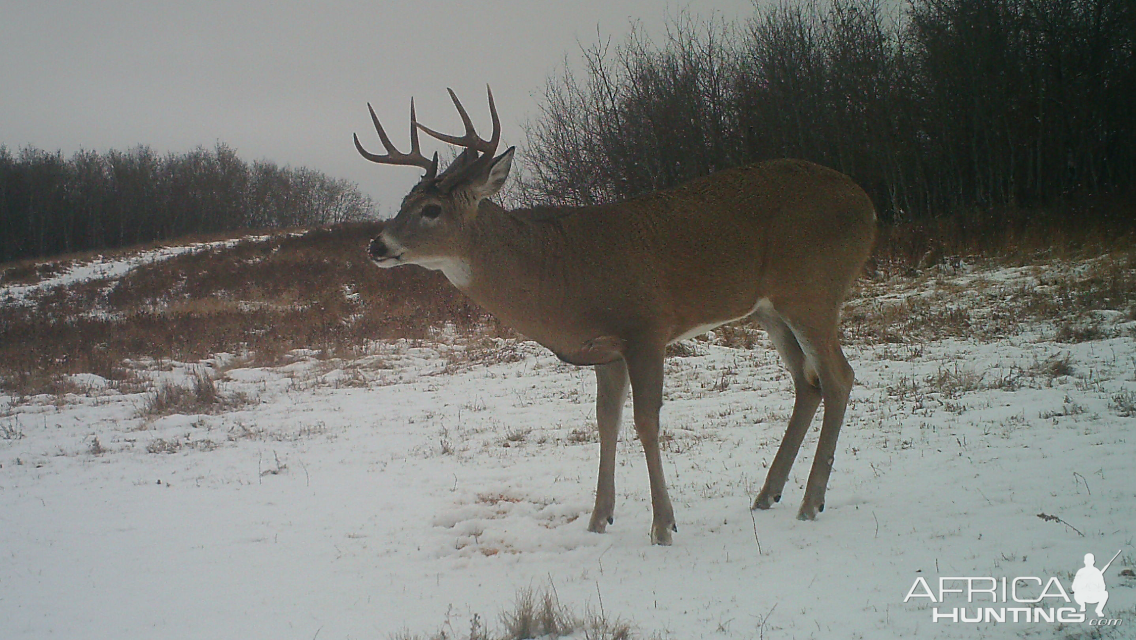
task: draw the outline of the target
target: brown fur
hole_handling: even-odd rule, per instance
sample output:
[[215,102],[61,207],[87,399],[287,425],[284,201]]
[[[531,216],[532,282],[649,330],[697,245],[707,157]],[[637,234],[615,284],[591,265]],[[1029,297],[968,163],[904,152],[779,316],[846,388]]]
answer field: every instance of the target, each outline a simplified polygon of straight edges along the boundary
[[[798,518],[809,520],[822,510],[837,439],[854,376],[839,347],[838,321],[843,298],[869,256],[876,233],[875,211],[867,195],[845,175],[805,161],[781,160],[727,170],[676,187],[623,202],[585,208],[508,211],[485,200],[499,191],[510,170],[513,148],[500,156],[466,151],[440,176],[429,175],[405,198],[400,213],[371,244],[370,253],[380,267],[418,264],[443,271],[457,287],[504,322],[575,364],[597,366],[597,420],[601,442],[596,501],[588,530],[602,533],[613,519],[615,446],[628,386],[632,389],[635,427],[645,452],[653,503],[652,543],[669,545],[675,524],[658,445],[665,345],[753,313],[762,322],[792,375],[797,393],[793,415],[754,508],[763,510],[778,501],[811,419],[823,400],[825,409],[818,447]],[[467,120],[467,138],[476,138]]]

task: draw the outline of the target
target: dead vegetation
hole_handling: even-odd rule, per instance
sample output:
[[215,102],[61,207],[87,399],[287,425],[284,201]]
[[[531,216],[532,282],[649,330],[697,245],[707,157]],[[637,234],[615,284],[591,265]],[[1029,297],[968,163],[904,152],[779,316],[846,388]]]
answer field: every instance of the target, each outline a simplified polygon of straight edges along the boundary
[[935,267],[952,269],[975,257],[991,259],[1008,266],[1022,266],[1055,261],[1077,261],[1125,251],[1136,242],[1136,200],[1130,192],[1083,196],[1055,202],[1048,206],[1024,207],[1010,205],[960,212],[956,214],[913,221],[897,221],[882,226],[868,270],[885,278],[897,276],[915,276]]
[[[126,360],[197,362],[218,353],[247,354],[257,366],[278,364],[294,349],[315,349],[327,357],[350,355],[357,346],[378,338],[428,338],[432,330],[447,326],[458,333],[477,331],[489,337],[511,334],[446,283],[442,275],[418,269],[375,270],[363,252],[379,223],[363,223],[237,242],[231,246],[190,253],[137,267],[117,281],[92,280],[33,293],[25,303],[0,306],[0,388],[23,395],[56,393],[68,374],[93,373],[111,381],[130,378]],[[154,404],[181,402],[181,391],[171,390]]]
[[457,632],[448,621],[437,633],[423,636],[404,631],[392,636],[392,640],[525,640],[539,638],[552,640],[565,637],[582,638],[589,640],[630,640],[644,637],[630,624],[617,619],[609,620],[603,612],[597,613],[589,611],[579,615],[560,602],[554,589],[524,589],[518,592],[513,607],[502,612],[500,617],[503,628],[498,634],[489,630],[480,615],[476,614],[471,618],[469,633]]
[[17,421],[9,417],[7,420],[0,422],[0,439],[7,440],[16,440],[24,438],[25,434]]
[[209,414],[232,410],[249,404],[254,401],[248,396],[241,393],[224,393],[219,390],[215,379],[208,370],[198,367],[192,372],[189,386],[165,383],[156,386],[146,397],[138,412],[139,417],[149,419],[176,414],[190,415],[199,414]]
[[1133,320],[1136,303],[1136,248],[1124,247],[1104,255],[1072,261],[1042,259],[1030,266],[1018,268],[1010,279],[996,282],[973,274],[998,263],[990,258],[969,258],[952,267],[936,266],[910,276],[864,279],[844,309],[844,329],[847,338],[868,344],[915,343],[951,338],[994,340],[1041,329],[1048,339],[1068,344],[1117,337],[1123,325]]
[[[488,362],[510,362],[525,357],[513,333],[451,287],[440,274],[420,269],[375,270],[363,251],[382,223],[361,223],[243,240],[141,265],[115,281],[94,279],[30,293],[22,302],[0,305],[0,388],[16,396],[69,393],[69,375],[90,372],[123,389],[140,390],[133,361],[196,363],[221,352],[241,356],[247,366],[272,366],[287,362],[295,349],[306,349],[328,359],[357,360],[361,347],[376,339],[434,340],[442,333],[464,337],[447,355],[446,373]],[[975,245],[976,231],[901,224],[885,230],[865,278],[861,278],[844,309],[845,339],[853,343],[911,345],[944,339],[996,339],[1043,327],[1050,340],[1069,343],[1112,337],[1136,319],[1136,251],[1121,233],[1110,239],[1100,232],[1057,229],[1061,236],[1044,245],[1044,234],[1026,229],[1000,235],[1001,250]],[[209,386],[155,388],[142,413],[155,416],[185,410],[216,411],[235,399],[209,397]],[[73,256],[49,263],[22,263],[2,269],[5,282],[28,282],[64,272],[85,258]],[[706,341],[749,350],[765,340],[758,324],[744,321],[718,328]],[[1019,278],[995,282],[973,274],[992,264],[1016,266]],[[698,342],[671,346],[669,356],[697,355]]]
[[1136,392],[1129,391],[1125,391],[1113,395],[1109,407],[1118,415],[1124,417],[1132,417],[1136,416]]
[[50,262],[39,262],[35,260],[23,260],[9,265],[0,272],[0,285],[11,284],[33,284],[63,272],[70,266],[71,260],[62,260]]

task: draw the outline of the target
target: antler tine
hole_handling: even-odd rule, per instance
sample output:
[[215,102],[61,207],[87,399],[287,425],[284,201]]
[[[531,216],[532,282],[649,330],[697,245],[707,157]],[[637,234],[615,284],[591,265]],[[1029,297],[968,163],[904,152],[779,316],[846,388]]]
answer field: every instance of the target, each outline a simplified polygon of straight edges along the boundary
[[[380,140],[389,154],[398,154],[385,132],[370,103],[367,106]],[[360,154],[370,161],[378,163],[394,163],[390,155],[382,156],[368,152],[364,149],[359,140],[357,134],[353,134],[355,145]]]
[[416,127],[417,125],[414,106],[412,98],[411,103],[411,152],[407,154],[401,152],[396,149],[385,132],[370,103],[367,105],[372,120],[380,140],[387,152],[387,155],[378,155],[365,150],[356,134],[353,134],[354,142],[358,152],[366,159],[373,162],[383,164],[417,166],[426,170],[429,177],[436,175],[437,164],[436,153],[433,160],[427,158],[421,154]]
[[410,127],[411,149],[411,154],[421,155],[415,109],[413,96],[410,102]]
[[425,168],[427,172],[426,178],[433,178],[437,176],[438,160],[438,155],[436,151],[431,159],[427,159],[421,154],[418,133],[417,131],[418,125],[416,118],[413,96],[410,104],[411,156],[421,159],[426,160]]
[[495,152],[500,140],[501,129],[501,125],[497,111],[495,107],[493,95],[490,87],[487,82],[487,89],[488,101],[490,109],[493,128],[493,132],[489,141],[492,147],[492,151],[489,151],[490,155]]
[[489,103],[493,125],[493,134],[489,140],[483,140],[477,134],[470,118],[454,91],[448,88],[447,90],[462,120],[465,130],[465,134],[459,137],[435,131],[418,123],[418,128],[433,137],[443,142],[482,152],[486,155],[493,155],[499,143],[501,130],[500,121],[495,106],[491,90],[487,85]]

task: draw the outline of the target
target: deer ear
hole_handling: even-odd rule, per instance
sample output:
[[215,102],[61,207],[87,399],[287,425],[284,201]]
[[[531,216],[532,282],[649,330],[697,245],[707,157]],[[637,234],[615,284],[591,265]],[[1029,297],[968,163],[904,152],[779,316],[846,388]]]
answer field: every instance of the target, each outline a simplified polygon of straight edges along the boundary
[[509,175],[515,147],[511,147],[503,153],[490,161],[482,177],[478,178],[473,187],[478,200],[491,197],[500,191]]

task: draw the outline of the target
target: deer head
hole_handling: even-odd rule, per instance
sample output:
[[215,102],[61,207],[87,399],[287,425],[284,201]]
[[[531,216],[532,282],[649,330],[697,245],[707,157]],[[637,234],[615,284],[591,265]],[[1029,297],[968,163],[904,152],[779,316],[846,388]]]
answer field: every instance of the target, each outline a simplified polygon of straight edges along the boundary
[[[494,157],[500,138],[501,128],[490,88],[486,87],[494,131],[488,141],[479,137],[468,114],[453,91],[447,89],[465,127],[465,133],[460,137],[437,132],[416,122],[413,99],[411,105],[411,152],[402,154],[393,146],[369,104],[368,108],[379,138],[386,150],[386,155],[376,155],[365,150],[356,135],[354,139],[357,150],[365,159],[382,164],[419,166],[427,172],[402,201],[400,211],[371,243],[368,252],[376,265],[386,268],[407,264],[416,264],[430,269],[443,270],[456,284],[461,282],[460,246],[463,228],[476,216],[480,202],[498,193],[508,176],[515,148],[511,147],[500,156]],[[429,160],[420,152],[418,129],[439,140],[465,149],[442,173],[438,173],[438,155]]]

